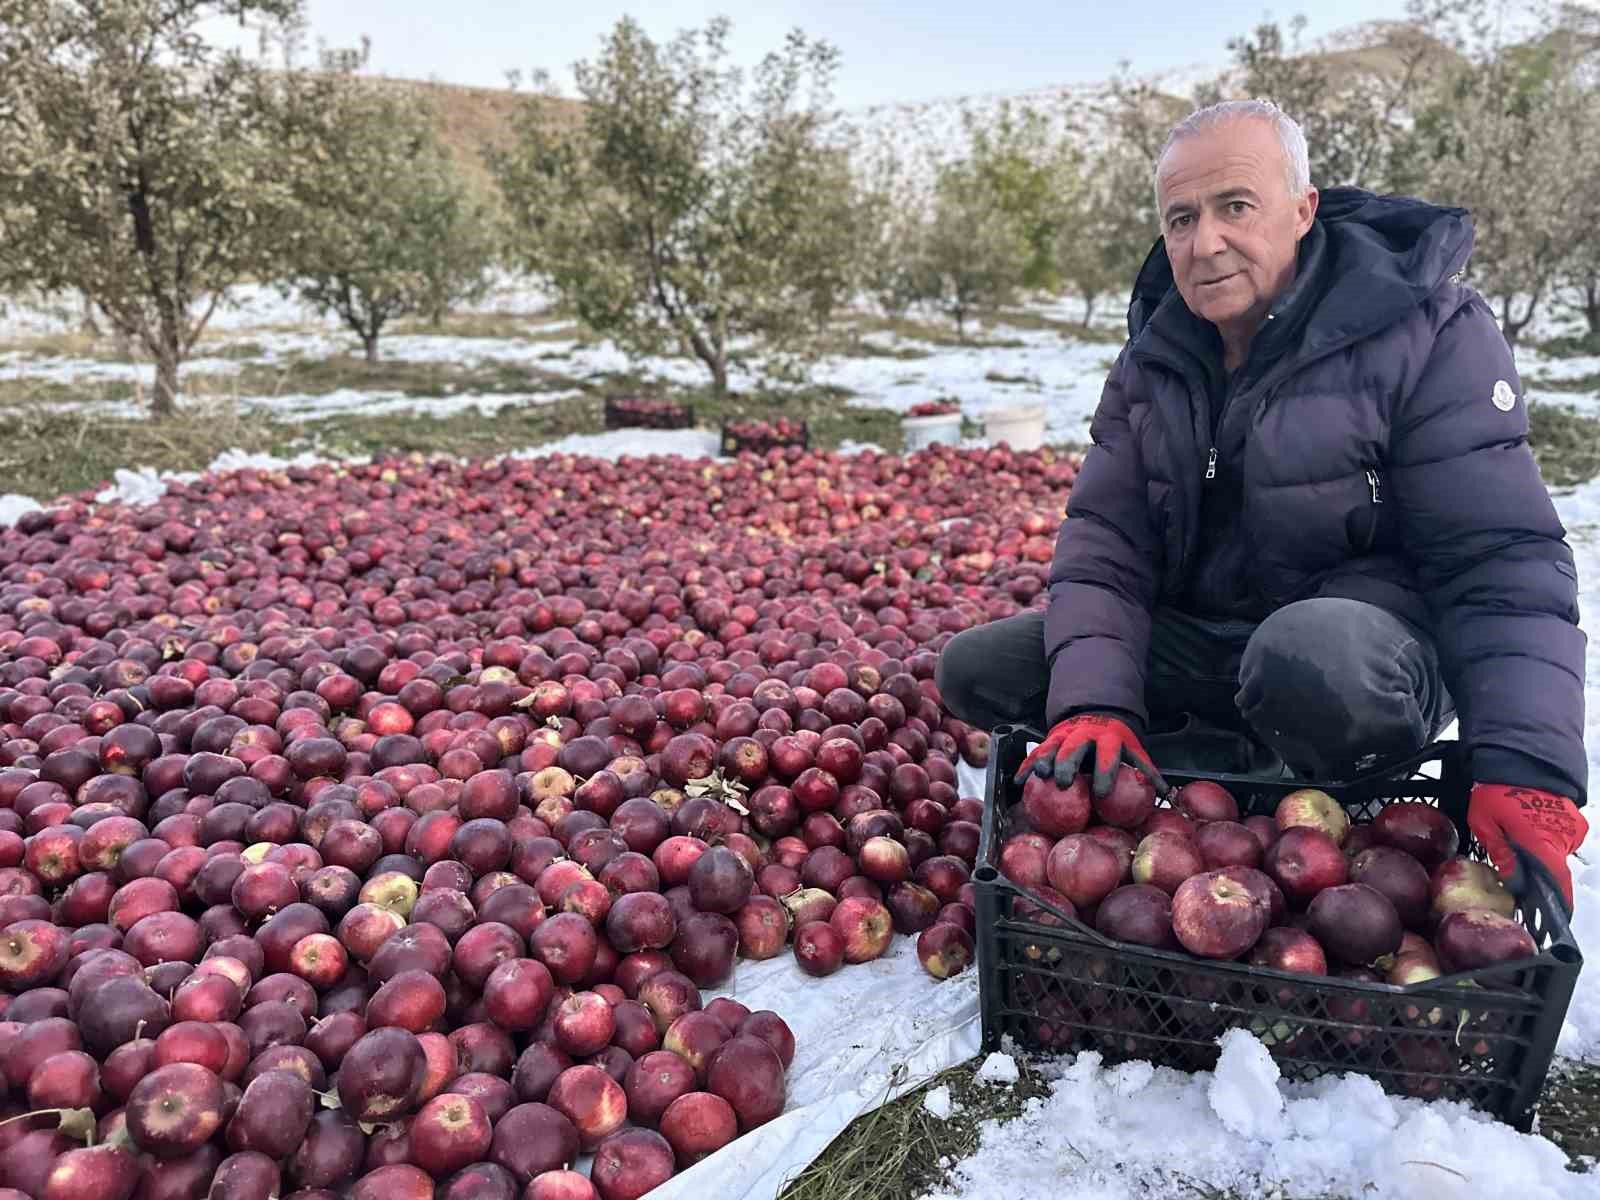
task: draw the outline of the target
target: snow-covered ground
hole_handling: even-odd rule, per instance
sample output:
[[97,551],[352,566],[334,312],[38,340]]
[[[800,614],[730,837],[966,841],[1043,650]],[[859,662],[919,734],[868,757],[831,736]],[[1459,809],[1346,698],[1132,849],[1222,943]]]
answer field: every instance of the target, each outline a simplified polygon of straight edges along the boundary
[[1004,1123],[985,1121],[977,1153],[953,1165],[949,1178],[928,1200],[1016,1200],[1020,1197],[1072,1196],[1082,1200],[1149,1200],[1156,1197],[1229,1195],[1258,1200],[1319,1196],[1381,1200],[1463,1200],[1502,1195],[1525,1200],[1592,1200],[1600,1191],[1596,1176],[1569,1172],[1563,1152],[1544,1138],[1519,1133],[1463,1105],[1390,1096],[1368,1077],[1349,1074],[1305,1084],[1285,1083],[1266,1048],[1246,1030],[1224,1033],[1216,1072],[1187,1074],[1137,1061],[1106,1068],[1097,1052],[1086,1052],[1045,1065],[1052,1091],[1029,1102],[1020,1118]]

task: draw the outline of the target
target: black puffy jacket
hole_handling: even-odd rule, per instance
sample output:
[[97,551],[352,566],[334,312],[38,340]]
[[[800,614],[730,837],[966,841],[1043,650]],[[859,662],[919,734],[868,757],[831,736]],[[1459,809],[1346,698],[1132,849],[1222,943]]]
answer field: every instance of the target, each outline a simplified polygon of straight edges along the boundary
[[1056,546],[1044,638],[1051,665],[1050,720],[1087,708],[1114,708],[1145,717],[1144,676],[1152,608],[1159,603],[1260,617],[1290,602],[1317,596],[1349,597],[1381,605],[1433,635],[1478,780],[1545,787],[1584,801],[1587,777],[1583,732],[1585,635],[1578,629],[1576,573],[1562,527],[1527,444],[1528,419],[1512,355],[1482,297],[1457,281],[1473,244],[1467,212],[1345,187],[1323,191],[1314,227],[1302,241],[1297,281],[1277,304],[1223,398],[1217,333],[1184,306],[1160,242],[1140,272],[1129,311],[1129,338],[1108,378]]

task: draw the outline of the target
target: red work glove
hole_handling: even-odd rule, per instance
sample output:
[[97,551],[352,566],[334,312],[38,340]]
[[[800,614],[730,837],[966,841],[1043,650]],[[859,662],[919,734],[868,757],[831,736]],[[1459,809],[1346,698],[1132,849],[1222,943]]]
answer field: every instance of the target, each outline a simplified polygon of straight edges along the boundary
[[1125,763],[1141,770],[1155,786],[1158,794],[1164,795],[1170,790],[1134,733],[1121,719],[1106,713],[1084,712],[1068,718],[1054,726],[1043,742],[1028,755],[1015,777],[1021,781],[1031,769],[1040,778],[1053,778],[1059,787],[1070,787],[1081,767],[1093,767],[1092,792],[1098,798],[1108,794],[1120,767]]
[[1468,826],[1514,894],[1521,894],[1526,884],[1521,874],[1522,862],[1544,872],[1559,889],[1570,913],[1573,903],[1572,881],[1566,858],[1580,847],[1588,831],[1588,823],[1571,799],[1547,791],[1519,786],[1479,783],[1471,789],[1468,812]]

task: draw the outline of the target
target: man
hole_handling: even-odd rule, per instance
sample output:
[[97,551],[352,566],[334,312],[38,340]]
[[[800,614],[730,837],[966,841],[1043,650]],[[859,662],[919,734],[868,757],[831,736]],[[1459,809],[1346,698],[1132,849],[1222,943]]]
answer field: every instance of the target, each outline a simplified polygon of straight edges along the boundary
[[945,647],[938,680],[946,705],[975,726],[1042,721],[1049,733],[1028,764],[1065,785],[1083,766],[1103,793],[1122,761],[1153,771],[1141,740],[1191,748],[1203,742],[1238,753],[1228,767],[1334,781],[1352,778],[1414,754],[1458,715],[1473,778],[1468,824],[1514,889],[1524,885],[1514,844],[1572,900],[1567,858],[1584,837],[1583,655],[1572,554],[1527,444],[1528,420],[1511,354],[1485,301],[1457,280],[1473,244],[1466,211],[1348,188],[1312,189],[1303,132],[1270,102],[1239,100],[1197,111],[1173,129],[1155,171],[1161,237],[1139,273],[1129,310],[1129,337],[1108,378],[1055,550],[1048,609],[965,631]]

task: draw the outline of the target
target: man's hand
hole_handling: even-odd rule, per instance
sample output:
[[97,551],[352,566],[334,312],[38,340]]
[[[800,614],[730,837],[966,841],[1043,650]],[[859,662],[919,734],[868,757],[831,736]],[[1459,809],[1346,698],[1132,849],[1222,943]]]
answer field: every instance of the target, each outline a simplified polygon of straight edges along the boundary
[[1098,798],[1109,793],[1120,766],[1125,763],[1141,770],[1155,786],[1158,794],[1164,795],[1170,790],[1132,730],[1122,720],[1108,714],[1087,712],[1070,717],[1056,725],[1024,761],[1016,776],[1020,782],[1030,770],[1041,778],[1053,778],[1059,787],[1069,787],[1086,760],[1092,761],[1092,792]]
[[1588,823],[1571,799],[1537,789],[1478,782],[1471,791],[1468,812],[1468,826],[1514,894],[1520,895],[1526,885],[1516,851],[1520,850],[1535,870],[1543,870],[1557,886],[1570,913],[1573,903],[1572,881],[1566,858],[1579,848],[1588,831]]

